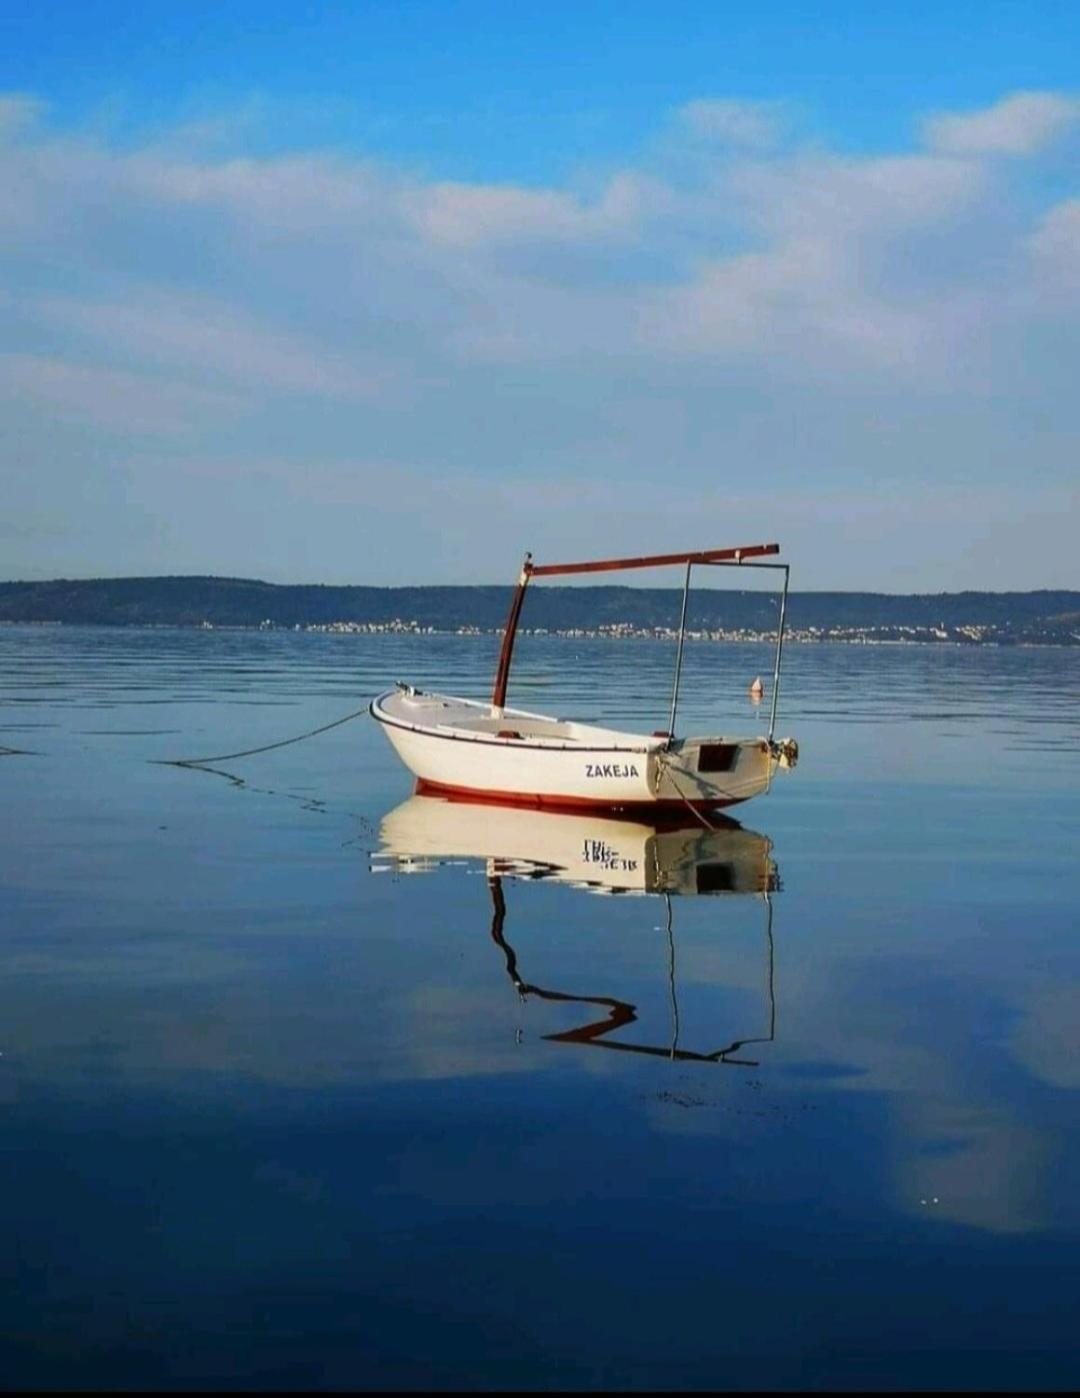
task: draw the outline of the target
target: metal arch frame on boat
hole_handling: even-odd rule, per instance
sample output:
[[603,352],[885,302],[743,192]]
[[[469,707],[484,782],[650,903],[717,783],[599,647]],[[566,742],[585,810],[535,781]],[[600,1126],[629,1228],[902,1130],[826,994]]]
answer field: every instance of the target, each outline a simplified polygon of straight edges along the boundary
[[790,564],[752,561],[779,552],[779,544],[772,543],[745,547],[563,564],[535,565],[527,552],[512,597],[494,682],[491,703],[493,708],[504,709],[515,640],[526,590],[531,579],[538,577],[667,566],[682,563],[686,565],[667,740],[668,747],[674,741],[691,575],[693,565],[767,569],[780,571],[784,574],[778,623],[769,727],[767,741],[773,748],[777,715],[781,663],[790,575]]

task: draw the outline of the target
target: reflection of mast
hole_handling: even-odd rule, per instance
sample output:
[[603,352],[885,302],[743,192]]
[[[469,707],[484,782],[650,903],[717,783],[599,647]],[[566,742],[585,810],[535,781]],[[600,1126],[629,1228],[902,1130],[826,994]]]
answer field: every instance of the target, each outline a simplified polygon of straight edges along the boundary
[[767,889],[763,895],[767,910],[766,934],[768,953],[769,1030],[767,1035],[736,1040],[723,1048],[706,1054],[678,1048],[679,1023],[675,981],[675,959],[670,896],[666,896],[669,957],[669,982],[673,1020],[673,1036],[670,1046],[664,1047],[604,1040],[604,1036],[637,1021],[636,1005],[610,997],[579,995],[545,989],[525,982],[518,970],[516,952],[504,936],[506,905],[500,875],[489,875],[488,882],[493,904],[491,936],[505,957],[507,972],[522,1001],[531,996],[551,1002],[603,1006],[608,1012],[604,1018],[572,1030],[543,1036],[547,1041],[584,1044],[610,1050],[666,1058],[673,1061],[721,1062],[744,1066],[758,1066],[758,1060],[731,1057],[747,1044],[771,1042],[775,1036],[776,1015],[774,966],[773,905]]
[[669,956],[669,988],[672,1010],[672,1034],[671,1055],[673,1059],[677,1051],[679,1027],[678,1007],[676,991],[675,970],[675,952],[672,921],[672,908],[671,897],[669,893],[665,893],[666,915],[666,928]]
[[740,1061],[727,1058],[726,1055],[736,1051],[748,1044],[772,1042],[775,1038],[776,1015],[775,992],[775,963],[773,929],[773,905],[769,894],[766,890],[763,895],[767,910],[766,924],[767,958],[767,990],[769,1005],[769,1030],[766,1036],[753,1037],[735,1041],[719,1054],[719,1058],[723,1061],[733,1062]]
[[530,995],[550,1001],[584,1003],[607,1007],[610,1012],[607,1019],[563,1035],[544,1036],[556,1040],[588,1042],[606,1033],[635,1021],[637,1017],[635,1007],[625,1002],[607,997],[572,995],[548,990],[525,983],[518,973],[516,952],[505,939],[503,933],[506,911],[500,876],[490,876],[488,882],[493,901],[492,938],[504,953],[508,973],[519,995],[523,1001]]

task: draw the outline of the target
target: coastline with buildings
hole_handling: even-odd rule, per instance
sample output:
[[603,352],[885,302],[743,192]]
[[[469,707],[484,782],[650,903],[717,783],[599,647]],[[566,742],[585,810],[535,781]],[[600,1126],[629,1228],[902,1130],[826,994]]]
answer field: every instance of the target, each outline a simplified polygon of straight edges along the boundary
[[[1080,644],[1080,630],[1049,640],[1021,639],[988,625],[934,626],[923,627],[902,625],[870,627],[787,627],[784,640],[794,643],[833,643],[870,645],[939,644],[967,645]],[[442,628],[412,620],[396,618],[386,622],[339,621],[280,627],[267,620],[260,624],[260,630],[282,629],[329,634],[373,635],[378,634],[500,636],[504,628],[469,626]],[[519,627],[519,635],[580,639],[617,640],[677,640],[678,630],[668,626],[642,627],[626,622],[598,626],[565,628]],[[687,628],[685,638],[688,642],[767,643],[775,641],[775,632],[748,628]],[[211,623],[202,623],[208,629],[213,629]]]
[[[507,586],[348,586],[268,583],[257,580],[211,577],[161,577],[0,582],[0,625],[25,623],[106,626],[284,630],[334,634],[499,635],[505,622],[509,593]],[[1040,591],[1019,593],[967,592],[932,594],[794,592],[789,595],[786,634],[793,643],[1008,645],[1080,646],[1080,591]],[[522,630],[532,635],[620,641],[675,638],[681,593],[674,589],[547,585],[530,596]],[[751,643],[773,639],[778,619],[777,596],[767,591],[705,588],[692,593],[686,634],[689,641]]]

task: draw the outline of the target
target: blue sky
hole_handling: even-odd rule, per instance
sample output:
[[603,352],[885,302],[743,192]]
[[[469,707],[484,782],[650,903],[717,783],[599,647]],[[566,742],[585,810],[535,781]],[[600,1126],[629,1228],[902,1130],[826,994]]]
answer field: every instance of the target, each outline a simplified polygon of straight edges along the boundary
[[1080,362],[1080,6],[988,3],[976,5],[727,4],[55,5],[0,15],[0,465],[2,574],[22,577],[194,571],[329,581],[499,581],[527,547],[542,557],[781,540],[803,586],[909,590],[1080,585],[1075,550]]
[[654,136],[670,109],[702,94],[798,103],[814,133],[838,149],[905,149],[917,120],[927,109],[990,105],[1007,90],[1075,85],[1080,24],[1072,3],[817,4],[643,3],[585,0],[573,5],[394,1],[387,4],[66,4],[9,8],[3,39],[6,87],[31,91],[49,102],[54,120],[74,127],[93,123],[122,139],[137,140],[185,121],[213,120],[236,106],[259,118],[253,139],[264,151],[323,146],[392,158],[443,177],[490,180],[564,180],[582,163],[627,160]]

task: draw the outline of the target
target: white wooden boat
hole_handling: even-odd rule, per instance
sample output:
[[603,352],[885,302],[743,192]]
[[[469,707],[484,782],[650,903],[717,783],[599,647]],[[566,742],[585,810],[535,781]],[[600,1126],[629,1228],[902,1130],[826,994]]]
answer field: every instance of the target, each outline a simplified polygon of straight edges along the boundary
[[[788,565],[754,563],[755,558],[779,552],[777,544],[745,548],[562,565],[535,565],[527,554],[513,597],[490,703],[433,693],[403,683],[375,698],[369,710],[417,781],[418,792],[561,810],[602,808],[633,812],[688,808],[700,812],[739,803],[768,790],[777,768],[794,766],[798,747],[791,738],[777,743],[774,737],[788,580]],[[687,565],[668,729],[649,735],[630,733],[507,707],[506,693],[515,637],[526,587],[537,576],[657,566],[674,563]],[[773,566],[784,573],[768,736],[674,736],[691,567],[695,565]]]

